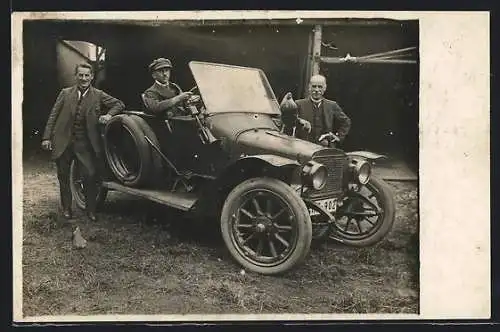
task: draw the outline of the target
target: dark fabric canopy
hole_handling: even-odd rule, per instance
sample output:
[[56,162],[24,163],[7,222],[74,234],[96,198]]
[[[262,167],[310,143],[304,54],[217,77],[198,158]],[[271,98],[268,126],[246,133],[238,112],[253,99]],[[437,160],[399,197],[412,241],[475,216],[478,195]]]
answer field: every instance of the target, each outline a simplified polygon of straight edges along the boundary
[[[33,22],[24,23],[24,86],[23,119],[26,134],[43,129],[48,113],[62,84],[58,80],[57,56],[56,47],[59,40],[84,40],[106,48],[105,79],[99,82],[100,87],[124,101],[129,109],[141,108],[140,95],[152,82],[148,66],[157,57],[165,57],[173,61],[172,80],[186,90],[195,85],[188,68],[188,61],[196,60],[262,68],[266,74],[279,100],[290,90],[296,98],[305,97],[306,91],[308,53],[313,25],[273,24],[233,25],[205,25],[194,26],[172,25],[138,25],[84,22]],[[325,96],[337,101],[353,121],[352,130],[345,143],[345,149],[367,149],[379,152],[406,156],[415,162],[418,151],[418,65],[362,64],[321,64],[321,71],[327,78],[328,88]],[[322,56],[343,57],[348,53],[354,56],[359,56],[419,45],[418,24],[414,22],[404,22],[400,24],[353,24],[337,24],[323,27],[323,37]]]

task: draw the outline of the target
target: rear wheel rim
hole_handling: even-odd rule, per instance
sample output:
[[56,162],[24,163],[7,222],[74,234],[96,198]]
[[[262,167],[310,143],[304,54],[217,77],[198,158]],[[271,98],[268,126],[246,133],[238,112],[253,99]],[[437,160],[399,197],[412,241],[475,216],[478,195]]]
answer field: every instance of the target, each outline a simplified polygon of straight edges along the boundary
[[[84,179],[77,161],[75,160],[72,164],[72,170],[71,174],[72,174],[71,178],[73,197],[78,201],[79,205],[83,207],[86,205],[86,201],[84,189]],[[103,188],[101,182],[97,180],[97,194],[96,198],[98,202],[103,194]]]
[[79,201],[80,205],[85,205],[86,199],[85,200],[84,189],[84,184],[83,177],[80,171],[80,166],[79,168],[78,163],[79,162],[73,161],[73,174],[72,178],[73,188],[74,198]]

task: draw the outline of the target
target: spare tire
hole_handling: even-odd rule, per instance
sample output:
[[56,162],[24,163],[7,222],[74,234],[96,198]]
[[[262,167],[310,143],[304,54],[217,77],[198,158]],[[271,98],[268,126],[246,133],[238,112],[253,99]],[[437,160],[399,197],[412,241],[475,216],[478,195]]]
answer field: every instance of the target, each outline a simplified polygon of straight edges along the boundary
[[139,117],[123,114],[112,117],[106,126],[104,136],[104,148],[107,161],[110,169],[117,179],[126,186],[139,187],[147,184],[151,179],[151,175],[154,174],[154,166],[152,154],[152,148],[145,138],[144,125]]
[[[156,150],[151,146],[148,141],[148,145],[151,150],[152,167],[150,175],[148,180],[151,184],[158,183],[158,180],[162,173],[163,167],[162,158]],[[160,144],[158,139],[154,131],[144,119],[137,115],[130,115],[130,117],[134,119],[141,128],[144,135],[148,137],[151,142],[157,147],[160,148]]]

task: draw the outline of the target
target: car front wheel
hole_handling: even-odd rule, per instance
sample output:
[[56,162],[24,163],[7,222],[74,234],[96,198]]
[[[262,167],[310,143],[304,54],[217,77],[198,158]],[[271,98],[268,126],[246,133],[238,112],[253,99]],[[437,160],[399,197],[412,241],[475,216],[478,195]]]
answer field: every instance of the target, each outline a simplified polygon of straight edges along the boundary
[[228,249],[235,260],[248,270],[262,274],[278,274],[283,273],[295,267],[304,260],[309,251],[312,238],[312,228],[309,213],[304,202],[290,186],[281,181],[270,178],[253,178],[243,182],[235,187],[229,194],[222,209],[221,218],[221,230],[224,241]]

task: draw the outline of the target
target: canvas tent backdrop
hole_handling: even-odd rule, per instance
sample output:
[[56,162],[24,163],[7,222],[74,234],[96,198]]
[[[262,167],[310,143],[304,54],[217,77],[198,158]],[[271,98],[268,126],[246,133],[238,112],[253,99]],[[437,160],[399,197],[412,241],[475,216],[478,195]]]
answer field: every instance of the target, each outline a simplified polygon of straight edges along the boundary
[[[393,157],[405,160],[414,170],[418,170],[419,76],[419,69],[418,64],[362,63],[320,64],[320,72],[326,76],[328,88],[325,96],[337,101],[352,119],[352,127],[345,143],[347,149],[365,149],[388,154]],[[327,27],[323,29],[322,41],[331,47],[322,47],[321,56],[343,57],[347,54],[358,57],[381,52],[416,47],[415,51],[410,53],[410,59],[418,60],[418,25],[415,21],[395,25]]]
[[[281,25],[261,24],[257,25],[147,26],[124,24],[82,22],[32,21],[24,24],[24,82],[23,117],[26,154],[30,151],[29,146],[38,147],[41,133],[52,105],[62,84],[59,79],[61,75],[58,63],[58,46],[62,40],[86,41],[104,47],[106,58],[98,87],[123,100],[129,109],[141,108],[140,94],[153,82],[146,66],[156,57],[169,57],[173,63],[172,80],[187,90],[195,84],[187,65],[192,60],[215,62],[256,67],[264,69],[279,101],[288,90],[297,98],[305,96],[312,25]],[[327,77],[328,87],[326,97],[337,101],[354,122],[344,146],[347,150],[366,149],[404,158],[416,166],[418,151],[418,65],[364,64],[321,64],[321,73]],[[333,56],[362,55],[418,45],[418,26],[413,23],[375,25],[351,24],[326,26],[323,31],[323,41],[328,42],[329,47],[322,47],[322,55]]]

